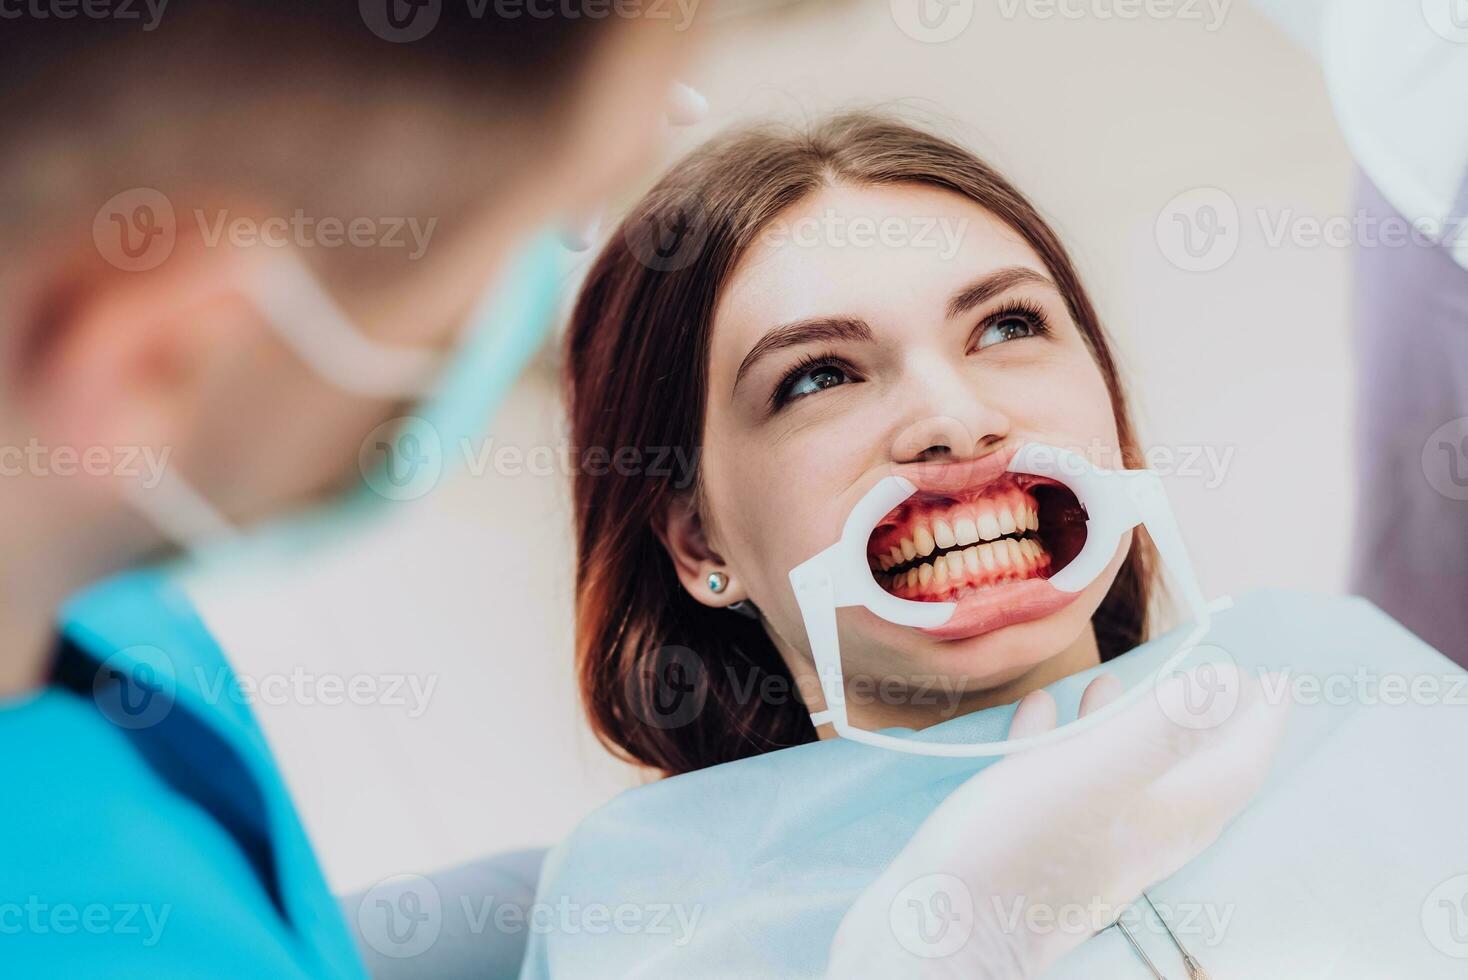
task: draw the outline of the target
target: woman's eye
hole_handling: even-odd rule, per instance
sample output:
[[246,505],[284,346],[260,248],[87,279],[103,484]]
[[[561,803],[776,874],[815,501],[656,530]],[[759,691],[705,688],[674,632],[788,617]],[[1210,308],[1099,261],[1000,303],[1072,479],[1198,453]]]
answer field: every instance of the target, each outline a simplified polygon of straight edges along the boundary
[[1037,317],[1028,313],[1011,313],[1000,315],[985,326],[975,343],[975,349],[983,349],[1008,341],[1033,336],[1037,336],[1045,332],[1045,324]]
[[829,388],[844,385],[861,379],[841,362],[826,358],[811,358],[796,365],[783,377],[772,393],[770,400],[770,410],[777,410],[795,399]]
[[786,394],[788,398],[798,397],[845,383],[849,380],[846,372],[836,365],[823,365],[807,371],[792,379],[787,388]]

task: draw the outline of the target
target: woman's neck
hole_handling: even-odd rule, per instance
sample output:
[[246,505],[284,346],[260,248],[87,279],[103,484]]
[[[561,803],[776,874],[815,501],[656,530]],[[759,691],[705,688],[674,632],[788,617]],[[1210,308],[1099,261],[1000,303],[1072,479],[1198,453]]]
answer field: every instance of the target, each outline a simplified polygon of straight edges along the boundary
[[[852,725],[867,730],[901,727],[918,730],[983,709],[1016,702],[1027,694],[1100,664],[1100,653],[1093,628],[1088,623],[1085,630],[1065,649],[1021,674],[992,687],[970,691],[957,691],[957,678],[948,688],[915,693],[909,698],[870,697],[871,691],[854,691],[848,678],[847,694],[848,716]],[[825,705],[815,668],[804,656],[786,654],[785,659],[792,669],[797,689],[804,693],[812,711],[824,710]],[[835,737],[830,724],[818,728],[820,738]]]

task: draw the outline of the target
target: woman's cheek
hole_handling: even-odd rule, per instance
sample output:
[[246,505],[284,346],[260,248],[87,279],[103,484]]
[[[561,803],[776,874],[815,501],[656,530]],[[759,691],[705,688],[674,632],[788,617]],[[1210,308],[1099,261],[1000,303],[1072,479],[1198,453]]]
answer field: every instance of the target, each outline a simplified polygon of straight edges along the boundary
[[1088,355],[1084,363],[1077,366],[1066,389],[1069,393],[1069,414],[1072,421],[1085,420],[1091,431],[1087,434],[1099,441],[1116,443],[1115,411],[1104,377]]
[[1015,415],[1016,428],[1022,433],[1077,450],[1099,465],[1110,467],[1119,465],[1114,458],[1118,440],[1114,412],[1104,380],[1091,364],[1085,370],[1073,370],[1058,379],[1053,374],[1044,385],[1031,390],[1028,409]]
[[[766,453],[743,454],[749,465],[710,466],[707,470],[710,480],[706,496],[712,509],[714,527],[723,533],[715,544],[724,551],[724,556],[750,583],[766,580],[765,589],[784,580],[785,572],[821,548],[810,544],[819,534],[820,520],[809,512],[815,495],[802,489],[802,474],[783,472]],[[738,453],[728,460],[731,464],[740,459]]]

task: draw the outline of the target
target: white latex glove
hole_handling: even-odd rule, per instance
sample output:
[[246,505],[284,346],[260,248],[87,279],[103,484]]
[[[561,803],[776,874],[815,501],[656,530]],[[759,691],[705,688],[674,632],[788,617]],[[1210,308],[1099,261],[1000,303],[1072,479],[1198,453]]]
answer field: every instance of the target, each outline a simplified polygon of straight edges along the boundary
[[[1281,739],[1289,703],[1268,703],[1260,680],[1219,665],[1209,687],[1237,691],[1239,697],[1209,697],[1201,710],[1184,695],[1188,685],[1197,692],[1202,679],[1194,672],[1167,678],[1155,691],[1088,733],[1002,759],[971,778],[936,809],[887,869],[849,909],[833,942],[827,977],[909,977],[1002,980],[1036,977],[1106,924],[1085,922],[1082,910],[1121,909],[1205,850],[1258,790]],[[1055,727],[1056,704],[1040,690],[1022,699],[1011,727],[1011,737],[1035,734]],[[1082,701],[1082,715],[1119,695],[1120,682],[1106,674],[1091,683]],[[1016,909],[1036,910],[1052,918],[1030,920]],[[1025,928],[1027,920],[1061,924],[1043,929]]]

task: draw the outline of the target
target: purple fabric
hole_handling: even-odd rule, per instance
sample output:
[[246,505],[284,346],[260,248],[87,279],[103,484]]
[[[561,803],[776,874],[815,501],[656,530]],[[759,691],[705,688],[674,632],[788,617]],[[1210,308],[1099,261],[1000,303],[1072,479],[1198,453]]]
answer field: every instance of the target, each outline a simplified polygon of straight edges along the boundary
[[[1468,417],[1468,274],[1443,248],[1414,243],[1391,247],[1379,244],[1356,248],[1354,289],[1357,369],[1356,445],[1357,503],[1351,572],[1352,588],[1460,664],[1468,667],[1468,500],[1454,498],[1468,493],[1468,421],[1445,439],[1434,435],[1443,424]],[[1365,216],[1401,220],[1374,185],[1362,176],[1357,200]]]

